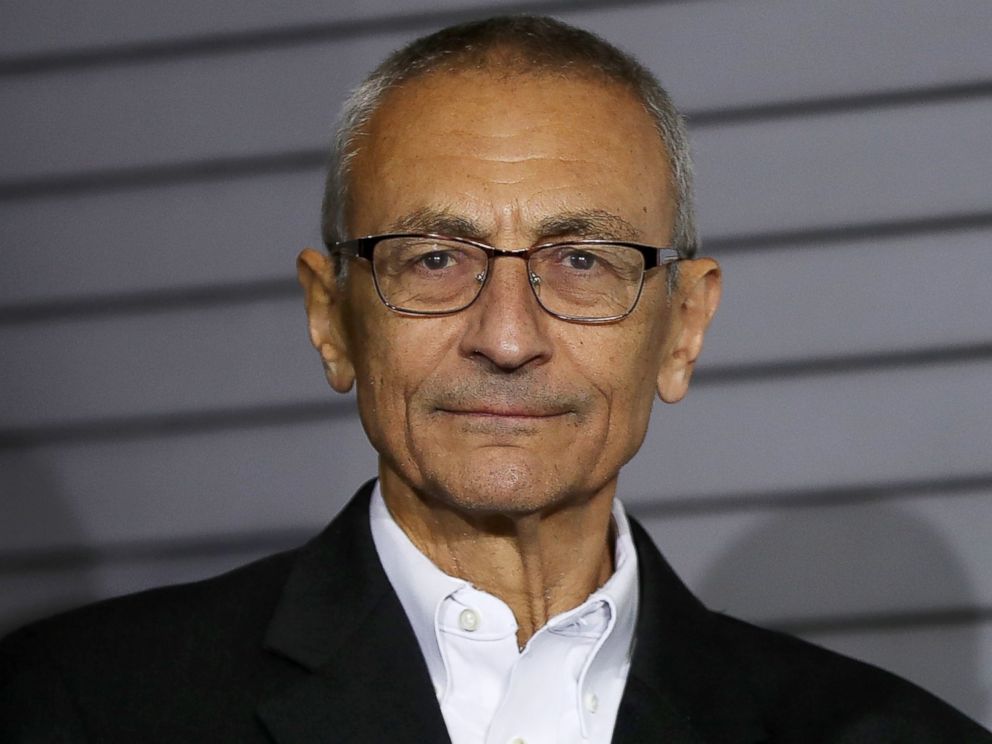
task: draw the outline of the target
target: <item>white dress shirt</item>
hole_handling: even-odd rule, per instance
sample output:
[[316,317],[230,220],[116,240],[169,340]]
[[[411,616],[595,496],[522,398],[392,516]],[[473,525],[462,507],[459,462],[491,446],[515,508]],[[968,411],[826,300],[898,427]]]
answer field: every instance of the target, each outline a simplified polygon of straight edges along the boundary
[[619,501],[614,499],[615,572],[579,606],[552,618],[532,636],[522,651],[517,647],[517,624],[510,608],[501,599],[473,587],[468,581],[445,574],[416,548],[389,513],[377,483],[373,492],[370,512],[372,536],[380,561],[410,621],[429,670],[452,744],[609,744],[630,664],[638,597],[636,556],[625,512]]

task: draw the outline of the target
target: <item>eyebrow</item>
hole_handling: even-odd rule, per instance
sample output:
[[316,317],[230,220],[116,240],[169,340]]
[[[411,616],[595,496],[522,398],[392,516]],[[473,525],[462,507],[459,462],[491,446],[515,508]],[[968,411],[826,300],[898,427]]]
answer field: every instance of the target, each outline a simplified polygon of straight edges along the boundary
[[[562,212],[542,218],[535,231],[539,242],[557,238],[602,239],[626,241],[635,241],[641,237],[641,232],[625,219],[611,212],[600,209],[582,209]],[[484,242],[492,231],[478,222],[443,208],[422,207],[392,222],[388,227],[389,232],[424,232],[468,238]]]
[[592,239],[609,239],[625,241],[633,241],[641,237],[641,232],[625,219],[613,213],[599,209],[588,209],[561,213],[545,217],[539,224],[539,233],[542,238],[570,237]]
[[390,224],[388,228],[389,232],[399,232],[432,233],[457,237],[461,237],[483,241],[488,231],[483,228],[479,223],[442,208],[422,207],[398,219]]

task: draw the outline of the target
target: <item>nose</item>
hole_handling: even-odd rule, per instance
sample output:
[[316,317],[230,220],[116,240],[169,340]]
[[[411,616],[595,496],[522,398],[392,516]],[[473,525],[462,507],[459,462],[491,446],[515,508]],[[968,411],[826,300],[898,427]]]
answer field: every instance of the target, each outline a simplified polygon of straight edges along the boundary
[[551,318],[538,304],[529,283],[526,261],[517,256],[498,256],[491,261],[490,274],[479,297],[465,312],[468,323],[461,342],[462,353],[496,370],[509,372],[544,363],[550,358],[552,349],[546,326]]

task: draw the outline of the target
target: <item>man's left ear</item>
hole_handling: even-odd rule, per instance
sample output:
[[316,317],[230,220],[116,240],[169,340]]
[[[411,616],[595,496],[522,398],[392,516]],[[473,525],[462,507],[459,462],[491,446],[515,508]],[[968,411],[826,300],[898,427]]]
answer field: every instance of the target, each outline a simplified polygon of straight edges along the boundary
[[297,272],[299,281],[303,289],[311,343],[321,356],[326,378],[331,387],[338,392],[344,393],[351,389],[355,379],[355,373],[348,346],[343,312],[344,292],[335,275],[330,260],[326,255],[308,247],[300,253],[297,260]]
[[676,403],[686,395],[696,360],[701,352],[705,333],[719,305],[722,287],[721,271],[717,261],[708,258],[680,261],[678,265],[678,282],[672,298],[669,331],[670,336],[657,380],[659,398],[668,403]]

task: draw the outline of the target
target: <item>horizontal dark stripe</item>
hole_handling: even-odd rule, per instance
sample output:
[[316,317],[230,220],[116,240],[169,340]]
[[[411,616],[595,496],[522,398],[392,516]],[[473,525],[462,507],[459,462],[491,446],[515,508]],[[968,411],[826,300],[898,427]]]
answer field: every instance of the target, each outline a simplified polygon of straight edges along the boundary
[[327,151],[322,149],[301,149],[269,154],[207,159],[182,163],[146,165],[58,174],[20,180],[0,181],[0,202],[62,197],[168,186],[201,182],[222,181],[235,178],[247,178],[323,169],[327,161]]
[[716,236],[704,241],[703,252],[719,255],[735,252],[806,247],[818,247],[831,244],[891,239],[992,228],[992,211],[956,213],[828,226],[817,226],[788,230],[760,232],[737,235]]
[[23,448],[69,444],[84,442],[89,443],[183,436],[224,431],[309,424],[352,416],[357,413],[352,399],[336,399],[186,412],[97,419],[31,427],[0,429],[0,449]]
[[381,35],[429,30],[451,24],[490,16],[521,13],[544,14],[650,5],[684,4],[694,0],[532,0],[528,2],[501,2],[486,6],[460,9],[430,10],[353,19],[343,19],[240,31],[222,32],[4,57],[0,57],[0,76],[24,75],[111,66],[123,66],[187,58],[237,54]]
[[948,84],[826,96],[813,98],[762,103],[749,106],[703,110],[687,113],[690,129],[791,118],[899,107],[957,102],[992,96],[992,80],[979,80]]
[[761,621],[757,624],[798,635],[839,634],[858,634],[866,632],[884,632],[922,630],[935,628],[968,627],[992,622],[992,607],[962,606],[919,610],[906,610],[872,613]]
[[[0,429],[0,450],[80,443],[89,443],[180,436],[221,431],[307,424],[356,415],[352,399],[322,400],[227,409],[142,415]],[[718,366],[700,369],[692,382],[696,387],[745,383],[821,375],[831,375],[903,369],[922,366],[984,362],[992,360],[992,342],[978,344],[819,358],[815,357],[777,362]]]
[[[205,159],[186,162],[153,164],[53,174],[0,181],[0,201],[30,200],[168,186],[180,184],[243,178],[324,169],[327,159],[327,149],[314,147],[265,154]],[[992,95],[992,81],[978,81],[951,85],[872,92],[812,99],[804,99],[688,112],[687,116],[693,129],[749,122],[857,111],[901,105],[922,104],[967,100],[975,97]]]
[[911,349],[804,358],[800,359],[708,367],[702,366],[694,378],[694,384],[708,385],[733,384],[788,378],[869,372],[878,372],[932,365],[948,365],[987,361],[992,361],[992,342],[981,342],[973,344],[950,345],[917,349]]
[[78,321],[141,314],[184,311],[292,299],[302,300],[302,292],[296,280],[287,278],[193,286],[74,297],[57,298],[38,302],[0,305],[0,327],[14,325],[60,321]]
[[[128,315],[198,309],[236,304],[296,299],[302,295],[294,278],[216,284],[46,299],[37,301],[0,305],[0,326],[70,320],[82,320]],[[992,212],[929,216],[900,220],[881,221],[826,227],[812,227],[801,230],[766,232],[719,236],[705,242],[706,253],[720,255],[742,251],[750,252],[790,248],[823,247],[831,244],[890,239],[992,228]]]
[[132,540],[96,546],[65,546],[42,549],[0,550],[0,576],[42,572],[83,571],[101,566],[200,560],[218,558],[263,555],[288,549],[300,545],[316,534],[323,525],[316,525],[312,528],[293,528],[246,533],[162,539]]
[[992,490],[992,472],[946,476],[938,478],[892,481],[863,484],[840,484],[811,488],[796,488],[712,494],[692,494],[679,497],[659,499],[652,495],[625,498],[625,504],[631,513],[641,519],[663,519],[743,512],[763,512],[787,509],[829,508],[898,500],[938,496],[945,498],[970,495]]

